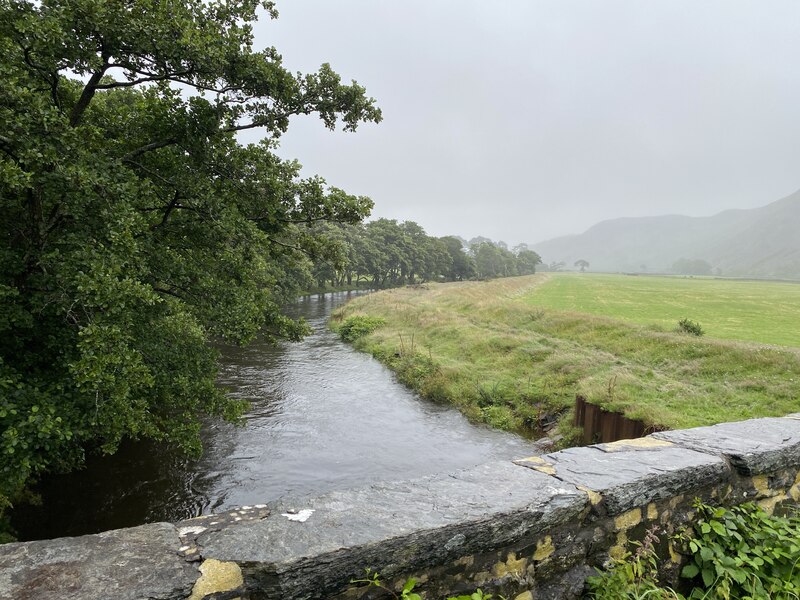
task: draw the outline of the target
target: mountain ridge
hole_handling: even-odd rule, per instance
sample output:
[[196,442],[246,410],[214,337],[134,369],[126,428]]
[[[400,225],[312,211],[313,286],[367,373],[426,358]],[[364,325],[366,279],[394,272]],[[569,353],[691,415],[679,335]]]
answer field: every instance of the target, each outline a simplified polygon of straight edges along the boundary
[[589,261],[592,270],[603,271],[647,272],[669,273],[673,271],[673,264],[682,259],[706,261],[717,274],[729,276],[800,279],[800,190],[761,207],[750,209],[728,209],[711,216],[695,217],[675,214],[641,217],[622,217],[599,222],[580,234],[562,236],[531,245],[546,263],[565,262],[569,268],[580,258]]

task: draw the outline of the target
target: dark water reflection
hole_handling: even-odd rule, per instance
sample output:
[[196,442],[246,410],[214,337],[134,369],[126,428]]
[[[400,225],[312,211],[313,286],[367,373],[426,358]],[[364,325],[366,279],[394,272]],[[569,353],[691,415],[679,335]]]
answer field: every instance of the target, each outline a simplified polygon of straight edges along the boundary
[[455,410],[421,400],[393,379],[392,374],[377,362],[343,344],[325,326],[331,310],[351,296],[345,293],[305,297],[292,308],[296,315],[305,317],[315,332],[301,343],[272,346],[257,342],[245,348],[225,348],[220,381],[237,396],[251,401],[246,428],[219,422],[208,423],[203,430],[204,456],[192,461],[156,444],[126,444],[116,456],[91,459],[86,470],[67,476],[52,477],[39,486],[45,502],[42,507],[19,507],[14,523],[22,540],[82,534],[161,520],[173,521],[243,505],[267,502],[285,496],[316,494],[382,480],[407,479],[426,474],[450,471],[496,458],[516,458],[536,451],[532,443],[513,435],[474,426]]

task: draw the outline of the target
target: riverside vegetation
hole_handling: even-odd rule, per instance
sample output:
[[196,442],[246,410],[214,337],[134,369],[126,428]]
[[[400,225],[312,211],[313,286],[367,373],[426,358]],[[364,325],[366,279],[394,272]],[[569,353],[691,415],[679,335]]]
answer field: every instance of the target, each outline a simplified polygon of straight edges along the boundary
[[[586,597],[596,600],[749,600],[797,600],[800,596],[800,516],[796,513],[786,516],[771,515],[755,504],[749,503],[730,508],[709,506],[696,499],[697,518],[673,537],[678,549],[688,559],[680,572],[680,581],[676,582],[682,593],[660,582],[659,566],[665,559],[659,556],[657,548],[663,543],[657,527],[649,529],[641,542],[630,542],[632,548],[619,558],[612,558],[598,574],[588,579]],[[424,596],[415,591],[417,580],[408,579],[397,593],[385,584],[377,573],[367,568],[366,577],[350,582],[377,588],[396,600],[423,600]],[[474,594],[451,597],[446,600],[488,600],[494,596],[479,589]]]
[[786,517],[771,515],[753,503],[729,508],[707,506],[699,501],[695,504],[698,518],[677,537],[683,553],[690,557],[681,572],[681,577],[688,581],[690,590],[686,596],[672,589],[659,584],[658,557],[654,546],[660,541],[654,531],[648,531],[642,543],[635,543],[636,549],[610,562],[607,570],[589,579],[590,595],[596,600],[633,600],[647,598],[655,600],[716,600],[797,600],[800,596],[800,518],[796,513]]
[[[758,326],[780,318],[800,287],[752,282],[632,278],[569,274],[543,274],[487,281],[427,285],[388,290],[355,299],[335,312],[330,323],[359,349],[370,353],[394,370],[400,380],[427,398],[455,405],[470,418],[504,429],[539,434],[560,416],[563,433],[571,433],[571,409],[577,396],[655,428],[684,428],[764,416],[779,416],[800,410],[800,365],[798,350],[718,338],[724,336],[775,343],[791,341],[787,326],[778,331]],[[616,318],[558,309],[555,298],[563,296],[567,307],[583,301],[614,306],[613,298],[622,298],[614,308]],[[643,312],[659,314],[659,304],[650,293],[637,296],[636,289],[646,279],[662,290],[661,304],[668,320],[648,321]],[[698,317],[708,334],[702,337],[675,332],[678,317]],[[759,318],[737,330],[731,315],[752,311]],[[690,296],[668,292],[671,286],[695,285]],[[572,299],[563,290],[573,282],[578,290]],[[718,300],[720,290],[730,302]],[[771,295],[772,302],[761,301]]]
[[[308,285],[310,254],[324,258],[333,254],[311,225],[329,222],[356,224],[370,213],[373,201],[329,186],[320,177],[301,178],[298,162],[279,158],[273,151],[294,115],[317,115],[326,127],[354,130],[362,123],[382,120],[375,102],[355,81],[346,85],[327,63],[309,75],[288,71],[275,48],[254,48],[253,26],[258,16],[278,17],[273,2],[252,0],[208,1],[15,0],[0,2],[0,196],[0,514],[29,484],[47,471],[67,471],[81,466],[88,452],[114,453],[123,439],[154,439],[199,453],[202,415],[236,419],[245,406],[216,386],[217,356],[212,340],[245,343],[259,333],[269,339],[299,339],[309,328],[285,315],[281,309]],[[252,143],[242,144],[236,132],[253,131]]]

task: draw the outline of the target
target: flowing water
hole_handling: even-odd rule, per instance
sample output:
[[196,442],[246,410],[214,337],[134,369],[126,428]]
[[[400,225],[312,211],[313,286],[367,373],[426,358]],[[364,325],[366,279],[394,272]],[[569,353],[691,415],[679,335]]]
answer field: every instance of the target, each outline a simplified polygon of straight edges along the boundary
[[471,424],[454,409],[422,400],[394,379],[392,373],[372,358],[345,345],[325,326],[331,310],[353,296],[347,293],[303,297],[292,307],[293,315],[305,318],[315,331],[301,343],[284,343],[274,346],[256,342],[244,348],[224,348],[220,383],[251,403],[244,428],[216,421],[207,423],[203,431],[204,455],[192,461],[169,449],[146,443],[125,444],[115,456],[90,459],[86,469],[74,474],[50,477],[37,488],[44,500],[41,507],[25,506],[15,511],[14,524],[21,540],[84,534],[155,521],[174,521],[248,504],[265,503],[286,496],[299,496],[363,485],[374,481],[409,479],[433,473],[444,473],[499,458],[512,459],[536,453],[536,445],[520,437]]

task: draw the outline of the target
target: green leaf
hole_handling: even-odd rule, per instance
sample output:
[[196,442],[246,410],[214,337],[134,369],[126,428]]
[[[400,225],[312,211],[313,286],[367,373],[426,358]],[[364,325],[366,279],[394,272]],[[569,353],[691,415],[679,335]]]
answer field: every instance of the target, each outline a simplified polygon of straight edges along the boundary
[[684,566],[681,572],[681,576],[688,579],[694,578],[700,571],[696,565],[692,564],[688,564]]
[[710,524],[711,527],[715,533],[721,536],[726,536],[727,532],[726,528],[718,521],[711,521]]

